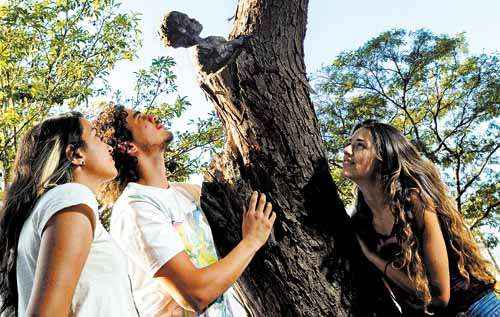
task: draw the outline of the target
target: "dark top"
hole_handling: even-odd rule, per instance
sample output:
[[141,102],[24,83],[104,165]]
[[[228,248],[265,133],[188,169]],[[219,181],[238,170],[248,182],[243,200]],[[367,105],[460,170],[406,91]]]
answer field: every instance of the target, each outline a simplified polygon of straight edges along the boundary
[[[442,230],[444,235],[449,261],[450,283],[450,299],[444,315],[454,316],[459,312],[466,312],[469,306],[483,296],[487,292],[494,288],[494,284],[488,284],[481,281],[470,275],[470,284],[467,286],[466,279],[458,272],[458,259],[451,250],[451,241],[447,235],[445,230]],[[373,232],[375,239],[377,254],[386,261],[393,261],[397,259],[402,250],[396,238],[395,229],[396,225],[394,225],[392,231],[389,235],[384,235],[377,233],[373,228]],[[411,296],[391,281],[388,281],[397,298],[401,300],[400,304],[405,305],[405,302],[412,302]],[[405,316],[414,315],[408,312]],[[411,310],[408,306],[405,310]]]

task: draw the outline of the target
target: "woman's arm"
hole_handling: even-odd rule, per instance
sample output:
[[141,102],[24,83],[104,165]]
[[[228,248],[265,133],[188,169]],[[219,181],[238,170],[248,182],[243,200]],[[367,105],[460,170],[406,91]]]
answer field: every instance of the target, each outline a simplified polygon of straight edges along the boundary
[[[432,299],[431,305],[437,307],[445,307],[449,301],[450,293],[450,281],[447,252],[443,235],[441,231],[436,213],[432,211],[425,211],[419,221],[423,229],[422,242],[424,263],[428,278]],[[414,296],[417,295],[415,287],[408,277],[405,272],[394,268],[390,264],[368,249],[363,241],[358,237],[361,248],[366,257],[382,272],[386,271],[386,276],[404,290]]]
[[446,307],[450,297],[450,280],[448,256],[443,234],[441,230],[438,218],[436,212],[426,210],[423,215],[424,228],[423,233],[423,244],[424,262],[427,274],[432,300],[431,305],[438,307]]
[[87,206],[82,204],[63,209],[52,216],[45,226],[42,233],[33,289],[27,308],[27,316],[68,316],[74,291],[89,253],[93,237],[93,230],[95,222],[93,211]]
[[361,247],[362,251],[368,260],[374,264],[383,274],[385,269],[385,276],[395,283],[401,288],[415,297],[417,295],[416,290],[413,284],[408,277],[403,271],[396,269],[392,268],[391,263],[385,260],[380,257],[375,253],[370,251],[362,239],[358,235],[357,237],[358,241]]

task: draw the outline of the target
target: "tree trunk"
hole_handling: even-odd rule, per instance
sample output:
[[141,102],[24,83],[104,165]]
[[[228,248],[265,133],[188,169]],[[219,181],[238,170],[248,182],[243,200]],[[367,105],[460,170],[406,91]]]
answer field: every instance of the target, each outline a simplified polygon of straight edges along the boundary
[[9,184],[10,180],[10,164],[8,161],[4,161],[3,164],[3,168],[4,169],[0,170],[0,176],[2,177],[3,181],[2,187],[0,190],[4,192],[8,189]]
[[310,97],[310,89],[306,75],[303,43],[306,30],[308,6],[308,0],[240,0],[236,13],[234,26],[229,39],[245,36],[249,38],[242,52],[216,73],[208,74],[200,71],[201,87],[213,103],[223,125],[227,139],[224,153],[219,157],[214,158],[204,180],[202,192],[202,206],[210,223],[217,247],[221,256],[226,255],[241,239],[241,216],[253,189],[266,193],[278,216],[271,240],[256,256],[238,282],[246,304],[253,316],[334,316],[363,315],[362,306],[350,304],[358,298],[347,268],[345,249],[359,257],[359,248],[349,227],[349,220],[331,177],[316,115]]

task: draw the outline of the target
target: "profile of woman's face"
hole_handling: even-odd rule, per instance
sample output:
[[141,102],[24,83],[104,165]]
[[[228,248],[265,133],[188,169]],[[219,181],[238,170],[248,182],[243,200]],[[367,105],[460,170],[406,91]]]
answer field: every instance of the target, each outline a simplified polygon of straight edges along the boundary
[[82,138],[86,146],[81,148],[85,163],[83,171],[91,174],[104,182],[105,181],[109,181],[117,176],[117,171],[111,154],[112,148],[101,140],[100,138],[96,136],[96,131],[88,120],[82,118],[80,119],[82,127],[83,127]]
[[343,153],[344,153],[343,162],[343,176],[357,183],[360,181],[371,179],[373,176],[374,165],[376,158],[376,153],[370,131],[365,128],[359,128],[352,134],[348,143],[345,147]]

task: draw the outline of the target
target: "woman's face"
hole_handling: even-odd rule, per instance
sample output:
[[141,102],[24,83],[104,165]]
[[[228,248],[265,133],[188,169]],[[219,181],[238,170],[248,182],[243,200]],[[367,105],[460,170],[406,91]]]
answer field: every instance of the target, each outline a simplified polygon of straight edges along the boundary
[[348,145],[344,148],[343,169],[343,173],[344,177],[348,178],[357,183],[361,181],[368,180],[373,178],[374,164],[376,159],[376,153],[370,131],[365,128],[359,128],[351,136]]
[[103,182],[111,180],[117,176],[117,171],[111,154],[112,148],[101,140],[100,138],[96,136],[96,131],[87,119],[80,119],[83,129],[82,138],[86,146],[80,149],[85,163],[82,170],[92,175],[103,181]]

